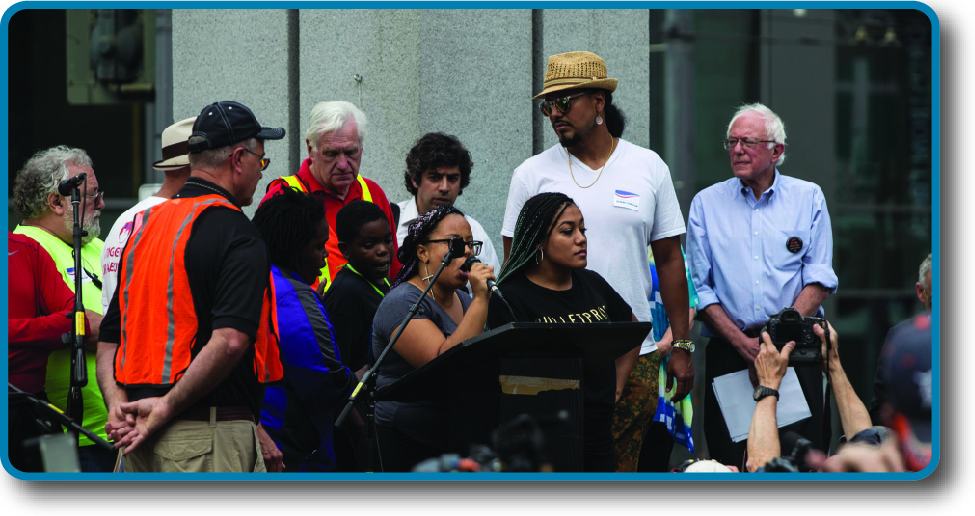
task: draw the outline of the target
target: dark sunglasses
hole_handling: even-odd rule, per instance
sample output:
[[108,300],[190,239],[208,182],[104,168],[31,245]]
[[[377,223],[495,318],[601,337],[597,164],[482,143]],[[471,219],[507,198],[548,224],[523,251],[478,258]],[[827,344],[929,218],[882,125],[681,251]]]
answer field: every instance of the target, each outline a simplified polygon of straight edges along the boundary
[[558,109],[562,114],[567,113],[569,106],[571,100],[577,97],[590,94],[592,92],[583,92],[562,97],[550,100],[544,100],[540,103],[539,107],[544,116],[550,116],[552,112],[553,107]]

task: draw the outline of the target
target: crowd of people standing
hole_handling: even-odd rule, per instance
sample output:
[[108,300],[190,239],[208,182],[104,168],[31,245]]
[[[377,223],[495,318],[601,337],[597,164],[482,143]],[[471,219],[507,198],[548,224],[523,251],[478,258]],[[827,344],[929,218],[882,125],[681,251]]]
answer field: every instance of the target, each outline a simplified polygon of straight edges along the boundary
[[[102,243],[98,218],[104,204],[91,159],[81,148],[57,147],[36,153],[17,174],[13,205],[23,220],[10,235],[10,379],[20,391],[65,407],[69,353],[59,341],[68,328],[76,275],[82,275],[89,374],[82,425],[124,452],[125,472],[226,471],[256,472],[409,471],[425,459],[465,451],[448,447],[449,411],[443,401],[382,401],[375,404],[375,435],[366,434],[371,413],[360,402],[340,427],[334,423],[359,382],[392,341],[392,348],[376,372],[376,386],[389,386],[466,340],[514,321],[598,323],[653,322],[654,330],[620,357],[586,360],[581,369],[582,472],[666,471],[674,442],[693,450],[691,391],[695,379],[691,327],[700,319],[707,355],[705,405],[698,408],[712,460],[737,470],[760,471],[779,453],[779,433],[797,432],[824,456],[830,452],[824,376],[834,385],[846,433],[858,436],[875,426],[844,379],[834,341],[819,328],[827,368],[788,368],[762,328],[771,315],[792,306],[803,316],[823,318],[822,302],[839,287],[832,265],[832,227],[821,187],[780,173],[787,137],[782,120],[764,104],[744,104],[731,117],[724,141],[734,176],[695,195],[685,224],[669,169],[657,153],[624,140],[626,118],[612,100],[619,81],[608,76],[604,60],[589,51],[550,56],[539,103],[559,142],[518,166],[511,179],[501,230],[503,254],[500,258],[482,225],[454,205],[472,179],[472,155],[456,137],[441,133],[424,134],[406,156],[404,182],[411,199],[396,204],[360,170],[368,124],[365,113],[348,101],[324,101],[312,108],[305,136],[307,156],[295,174],[276,178],[261,195],[256,186],[270,163],[263,142],[285,138],[285,129],[263,126],[248,107],[233,101],[215,102],[163,132],[163,159],[153,165],[167,175],[159,192],[122,214]],[[745,440],[732,431],[735,418],[711,384],[728,375],[748,375],[754,388],[755,416]],[[27,438],[62,430],[23,403],[10,403],[11,461],[27,472],[31,461],[15,453]],[[82,173],[83,270],[74,270],[71,205],[56,187]],[[792,377],[808,416],[777,427],[773,400]],[[82,436],[78,452],[82,471],[113,471],[118,458]],[[882,423],[909,432],[925,413],[896,403],[885,406]],[[877,378],[890,392],[906,384],[897,367],[883,367]],[[886,434],[876,430],[858,439],[879,448]],[[370,464],[364,457],[375,439],[379,459]],[[259,200],[253,221],[241,210]],[[930,310],[930,257],[924,291]],[[900,433],[901,441],[916,442],[918,434]]]

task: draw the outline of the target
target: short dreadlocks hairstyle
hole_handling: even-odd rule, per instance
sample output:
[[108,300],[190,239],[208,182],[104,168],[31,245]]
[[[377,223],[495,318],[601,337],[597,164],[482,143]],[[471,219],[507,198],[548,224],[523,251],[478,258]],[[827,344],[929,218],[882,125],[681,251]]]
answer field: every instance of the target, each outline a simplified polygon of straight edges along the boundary
[[541,193],[530,198],[524,205],[517,220],[509,258],[503,265],[499,274],[497,284],[501,284],[507,280],[523,272],[525,268],[532,263],[539,246],[548,238],[552,231],[553,222],[570,206],[575,205],[574,200],[561,193]]
[[272,264],[285,267],[293,270],[297,268],[297,260],[304,249],[315,236],[319,225],[325,218],[325,209],[320,199],[296,191],[290,188],[284,188],[279,193],[264,201],[256,211],[253,221],[266,245]]
[[435,209],[419,215],[409,226],[408,233],[397,252],[397,257],[402,267],[392,283],[391,288],[395,288],[402,282],[407,280],[418,271],[418,260],[416,252],[418,245],[424,241],[447,215],[454,213],[464,216],[461,211],[452,206],[441,206]]
[[362,226],[377,220],[382,220],[388,223],[388,219],[384,211],[378,206],[372,202],[361,200],[355,200],[340,209],[336,214],[336,236],[339,242],[351,243],[360,230]]
[[460,181],[460,193],[469,185],[471,169],[473,164],[470,152],[466,149],[456,137],[439,132],[434,132],[426,134],[420,138],[409,152],[406,158],[407,171],[403,174],[406,188],[413,196],[417,195],[417,188],[413,183],[420,184],[425,171],[442,167],[458,167],[461,176]]

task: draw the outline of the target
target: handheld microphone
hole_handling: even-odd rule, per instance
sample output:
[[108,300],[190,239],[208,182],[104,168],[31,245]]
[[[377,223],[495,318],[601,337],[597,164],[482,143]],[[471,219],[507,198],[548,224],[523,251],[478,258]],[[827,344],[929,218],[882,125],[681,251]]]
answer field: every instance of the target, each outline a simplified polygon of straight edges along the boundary
[[[518,321],[517,317],[498,287],[495,280],[489,278],[486,283],[488,288],[491,293],[497,295],[508,310],[512,317],[512,321]],[[482,263],[480,260],[473,256],[466,258],[465,263],[461,266],[461,270],[468,272],[470,271],[471,267],[474,263]]]
[[81,173],[79,174],[60,182],[57,188],[58,193],[63,196],[70,196],[73,189],[77,188],[80,184],[86,180],[86,173]]
[[[471,256],[466,259],[465,263],[461,266],[461,270],[466,272],[470,272],[471,266],[475,263],[482,263],[477,257]],[[497,294],[503,298],[501,295],[498,287],[495,280],[491,279],[487,279],[487,285],[490,291]]]

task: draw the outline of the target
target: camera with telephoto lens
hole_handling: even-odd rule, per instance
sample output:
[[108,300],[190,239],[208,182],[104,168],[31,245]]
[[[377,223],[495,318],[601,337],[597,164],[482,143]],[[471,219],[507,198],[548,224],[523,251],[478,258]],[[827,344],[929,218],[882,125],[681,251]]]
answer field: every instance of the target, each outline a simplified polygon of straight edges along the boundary
[[795,342],[795,347],[789,358],[788,365],[793,367],[814,366],[820,366],[823,360],[820,339],[814,332],[814,326],[823,324],[824,320],[816,317],[803,317],[794,307],[787,307],[769,318],[765,327],[774,345],[780,350],[786,344],[791,341]]

